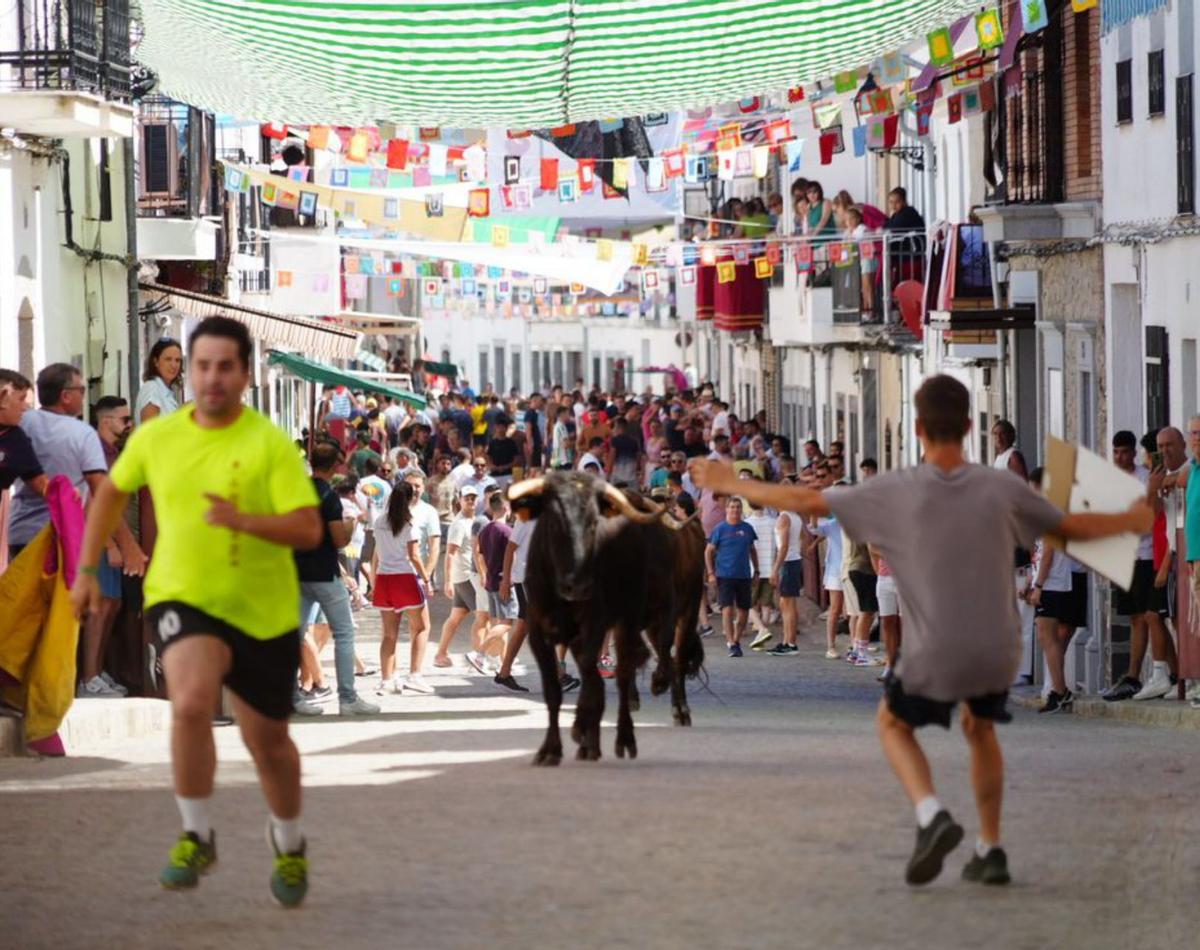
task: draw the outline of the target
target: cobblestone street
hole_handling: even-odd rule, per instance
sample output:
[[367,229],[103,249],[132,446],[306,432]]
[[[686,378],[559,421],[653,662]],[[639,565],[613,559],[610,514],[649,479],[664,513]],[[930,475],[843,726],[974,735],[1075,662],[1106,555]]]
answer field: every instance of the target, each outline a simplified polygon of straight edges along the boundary
[[[218,730],[220,766],[214,807],[221,861],[195,894],[163,893],[154,878],[178,825],[170,787],[166,734],[79,751],[65,760],[0,759],[0,913],[7,947],[138,947],[684,947],[1122,947],[1134,940],[1187,947],[1196,930],[1187,913],[1197,874],[1194,734],[1063,716],[1043,720],[1024,709],[1003,733],[1010,764],[1005,835],[1016,882],[1008,890],[983,892],[958,880],[964,845],[935,884],[915,892],[901,880],[912,837],[912,815],[880,755],[873,732],[874,672],[821,659],[814,628],[799,659],[726,658],[717,639],[707,640],[711,692],[693,688],[694,729],[673,729],[666,701],[647,697],[638,718],[640,758],[632,763],[612,756],[612,688],[601,762],[541,770],[528,766],[545,721],[539,697],[501,696],[488,680],[457,670],[435,677],[436,697],[381,697],[386,713],[374,721],[300,720],[294,730],[304,754],[313,889],[304,910],[287,915],[268,899],[263,804],[235,729]],[[961,737],[926,730],[942,798],[974,836],[975,825]],[[360,655],[373,654],[375,617],[364,611]]]

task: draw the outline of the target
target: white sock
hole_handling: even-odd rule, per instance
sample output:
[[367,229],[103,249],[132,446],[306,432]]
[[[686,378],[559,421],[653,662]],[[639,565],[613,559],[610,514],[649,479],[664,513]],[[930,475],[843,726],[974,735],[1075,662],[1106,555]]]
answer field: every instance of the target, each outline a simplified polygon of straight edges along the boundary
[[189,798],[176,795],[177,804],[181,817],[184,832],[194,832],[201,840],[208,840],[211,834],[210,809],[210,798]]
[[935,796],[927,796],[917,803],[916,808],[916,815],[919,827],[924,828],[928,827],[941,809],[941,805]]
[[290,854],[298,852],[303,845],[303,837],[300,830],[300,821],[298,817],[290,820],[281,819],[272,814],[269,819],[274,843],[281,853]]
[[1167,662],[1154,661],[1152,669],[1152,679],[1169,679],[1169,666]]
[[975,849],[976,853],[981,859],[986,857],[990,850],[999,846],[995,843],[986,842],[980,836],[976,842]]

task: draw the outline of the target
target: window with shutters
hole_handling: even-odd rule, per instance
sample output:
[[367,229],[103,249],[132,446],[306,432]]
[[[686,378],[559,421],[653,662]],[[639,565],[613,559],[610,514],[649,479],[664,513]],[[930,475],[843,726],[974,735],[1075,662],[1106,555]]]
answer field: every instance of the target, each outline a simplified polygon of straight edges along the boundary
[[1148,115],[1152,117],[1165,115],[1165,75],[1164,52],[1160,50],[1149,52],[1147,60],[1148,108]]
[[1149,430],[1161,428],[1169,423],[1168,354],[1168,336],[1166,328],[1161,326],[1146,326],[1145,331],[1145,382],[1146,404],[1146,425]]
[[170,127],[165,124],[148,124],[143,127],[143,149],[142,153],[143,185],[143,193],[170,194],[172,190],[172,161],[170,137]]
[[1116,89],[1117,123],[1127,123],[1132,121],[1133,117],[1132,82],[1132,60],[1124,60],[1116,63]]
[[1177,77],[1175,101],[1176,110],[1177,172],[1177,212],[1181,214],[1195,214],[1194,126],[1193,103],[1193,75]]

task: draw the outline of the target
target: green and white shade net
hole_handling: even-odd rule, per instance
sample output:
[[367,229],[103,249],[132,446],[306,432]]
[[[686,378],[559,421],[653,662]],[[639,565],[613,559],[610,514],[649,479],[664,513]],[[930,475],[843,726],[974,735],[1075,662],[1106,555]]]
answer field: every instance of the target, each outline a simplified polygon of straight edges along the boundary
[[212,111],[265,121],[356,125],[383,121],[426,126],[535,128],[707,106],[786,89],[864,65],[979,7],[961,0],[413,0],[140,0],[146,34],[136,56],[158,74],[164,94]]

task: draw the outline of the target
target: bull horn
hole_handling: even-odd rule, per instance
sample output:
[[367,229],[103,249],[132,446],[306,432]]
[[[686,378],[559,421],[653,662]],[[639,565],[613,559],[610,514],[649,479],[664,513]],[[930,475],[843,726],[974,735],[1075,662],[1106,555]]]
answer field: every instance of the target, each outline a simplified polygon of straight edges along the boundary
[[664,524],[676,531],[684,529],[691,521],[697,518],[699,512],[693,512],[693,514],[681,521],[665,511],[661,517]]
[[537,477],[523,480],[510,485],[507,490],[506,494],[508,501],[515,501],[524,497],[537,497],[543,492],[545,485],[545,477]]
[[665,510],[654,504],[655,511],[649,512],[638,510],[620,490],[610,484],[605,483],[603,491],[604,496],[620,513],[633,522],[641,524],[650,524],[659,520]]

